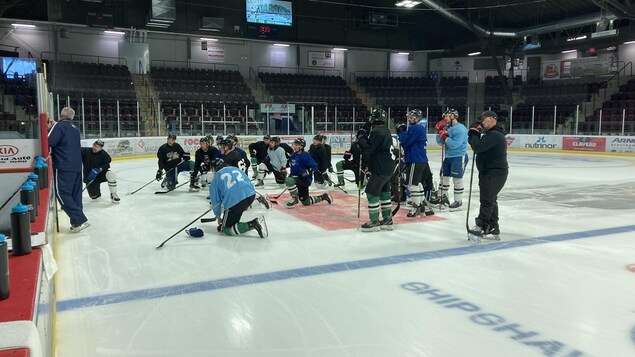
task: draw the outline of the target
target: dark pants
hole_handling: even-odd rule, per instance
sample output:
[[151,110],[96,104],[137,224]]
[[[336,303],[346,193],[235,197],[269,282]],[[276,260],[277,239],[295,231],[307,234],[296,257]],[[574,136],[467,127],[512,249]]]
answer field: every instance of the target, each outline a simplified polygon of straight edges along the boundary
[[286,180],[286,174],[283,174],[276,170],[273,166],[268,160],[266,163],[265,161],[265,167],[266,165],[268,171],[267,172],[273,173],[275,180],[277,184],[284,184]]
[[378,196],[383,192],[390,192],[390,182],[391,176],[389,175],[384,176],[380,175],[372,174],[371,175],[366,186],[365,191],[367,195],[371,195]]
[[173,169],[166,169],[166,173],[164,181],[168,188],[176,186],[178,183],[178,173],[185,171],[189,171],[190,165],[190,160],[184,161],[179,164]]
[[223,229],[229,227],[233,226],[240,221],[241,218],[244,211],[248,209],[255,199],[255,194],[244,199],[225,211],[223,215],[223,226],[222,224]]
[[88,182],[86,182],[87,186],[87,191],[90,197],[94,197],[99,196],[101,195],[100,188],[100,184],[104,182],[107,182],[106,175],[107,171],[103,171],[101,172],[100,172],[92,183]]
[[82,195],[82,173],[79,171],[67,171],[55,170],[55,175],[56,191],[57,197],[60,202],[62,208],[70,218],[71,225],[78,226],[87,221],[87,219],[83,212]]
[[499,218],[498,213],[497,195],[503,188],[507,178],[507,173],[500,175],[493,175],[486,173],[479,173],[480,205],[479,215],[476,219],[476,224],[485,229],[498,228],[498,222]]

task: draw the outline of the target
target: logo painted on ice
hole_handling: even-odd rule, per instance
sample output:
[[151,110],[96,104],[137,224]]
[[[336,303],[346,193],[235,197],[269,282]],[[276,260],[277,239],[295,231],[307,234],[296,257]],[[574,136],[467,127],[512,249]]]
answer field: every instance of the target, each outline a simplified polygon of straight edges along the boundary
[[0,145],[0,157],[7,157],[14,156],[19,153],[19,149],[16,147],[12,145]]
[[473,303],[452,295],[422,282],[411,282],[400,285],[402,288],[415,294],[450,311],[467,314],[468,321],[502,335],[528,347],[539,349],[545,356],[580,357],[586,355],[581,351],[574,349],[562,342],[542,335],[538,332],[530,330],[518,323],[511,321],[503,316],[485,311],[479,306]]

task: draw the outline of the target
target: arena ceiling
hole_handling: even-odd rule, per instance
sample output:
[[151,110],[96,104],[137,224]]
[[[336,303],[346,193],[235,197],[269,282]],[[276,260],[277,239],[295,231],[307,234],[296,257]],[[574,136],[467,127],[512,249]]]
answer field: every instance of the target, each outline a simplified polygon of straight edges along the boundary
[[[543,49],[557,49],[566,45],[566,38],[580,34],[589,34],[597,29],[595,23],[603,17],[613,20],[613,26],[620,29],[620,36],[632,35],[630,19],[635,18],[634,0],[422,0],[421,4],[411,9],[396,8],[394,0],[293,0],[293,26],[280,28],[272,40],[355,47],[366,47],[402,50],[432,50],[443,49],[454,54],[479,49],[496,51],[511,48],[533,37],[543,42]],[[5,0],[0,3],[1,17],[70,23],[86,24],[88,12],[112,13],[114,27],[144,29],[160,31],[240,38],[254,38],[245,19],[245,0],[176,0],[176,19],[168,28],[159,29],[146,26],[152,0]],[[202,17],[219,18],[224,20],[221,32],[212,33],[200,30]]]

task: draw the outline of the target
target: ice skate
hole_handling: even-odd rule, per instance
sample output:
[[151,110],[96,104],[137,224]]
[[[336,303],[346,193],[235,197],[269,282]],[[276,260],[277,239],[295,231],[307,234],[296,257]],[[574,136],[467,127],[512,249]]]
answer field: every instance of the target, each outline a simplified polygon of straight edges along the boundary
[[264,187],[264,181],[262,179],[258,179],[255,185],[253,186],[256,187]]
[[333,200],[333,197],[328,193],[323,193],[321,196],[322,200],[328,202],[328,204],[332,204]]
[[417,218],[421,216],[421,211],[419,206],[415,205],[414,204],[408,213],[407,212],[407,217],[413,218]]
[[292,200],[286,202],[286,204],[285,204],[287,208],[294,208],[297,204],[298,206],[299,201],[297,197],[292,197]]
[[381,230],[385,230],[392,231],[393,229],[393,222],[392,217],[387,217],[380,221],[380,228]]
[[458,201],[456,201],[454,202],[448,206],[450,212],[462,211],[462,202]]
[[270,209],[271,207],[271,205],[267,198],[267,197],[260,195],[256,200],[266,209]]
[[72,225],[70,229],[71,232],[74,233],[78,233],[83,230],[89,227],[91,223],[85,222],[80,225]]
[[381,223],[378,221],[370,221],[366,223],[364,223],[361,227],[361,231],[364,232],[376,232],[381,230]]
[[112,202],[115,203],[119,203],[120,201],[120,200],[119,196],[115,193],[111,193],[110,196]]
[[247,222],[248,226],[249,226],[250,230],[256,230],[260,238],[264,238],[268,237],[268,230],[264,216],[261,216],[256,218],[251,221]]
[[468,241],[470,241],[476,243],[480,243],[482,238],[484,234],[484,232],[483,228],[477,225],[468,230]]
[[497,227],[493,228],[488,228],[484,233],[482,237],[482,239],[484,239],[498,241],[500,240],[500,229]]

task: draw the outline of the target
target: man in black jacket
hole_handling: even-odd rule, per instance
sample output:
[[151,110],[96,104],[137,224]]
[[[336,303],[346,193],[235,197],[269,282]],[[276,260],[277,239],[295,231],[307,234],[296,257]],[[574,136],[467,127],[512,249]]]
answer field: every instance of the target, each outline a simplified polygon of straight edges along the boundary
[[318,170],[313,173],[315,182],[316,184],[323,185],[326,183],[330,183],[330,179],[327,172],[330,164],[330,156],[326,148],[323,143],[322,134],[318,134],[313,138],[313,142],[310,147],[309,152],[314,160],[318,166]]
[[91,199],[96,199],[101,196],[100,189],[101,182],[108,182],[111,201],[114,203],[119,203],[120,199],[117,194],[117,189],[116,174],[110,170],[111,157],[103,148],[105,143],[99,139],[94,142],[92,148],[85,147],[81,149],[84,182],[87,184],[87,190]]
[[156,177],[157,182],[161,180],[165,171],[166,176],[161,186],[171,191],[175,189],[178,182],[178,173],[184,171],[190,171],[190,154],[184,152],[183,148],[176,142],[176,135],[171,133],[167,137],[167,142],[160,147],[157,152],[158,164],[158,169]]
[[257,169],[259,164],[263,162],[267,157],[269,146],[270,139],[271,139],[269,135],[264,135],[263,140],[252,143],[248,146],[250,158],[251,158],[251,166],[253,167],[254,173],[251,179],[255,179],[257,176]]
[[[359,130],[356,136],[363,154],[368,155],[369,159],[369,170],[371,175],[365,189],[368,201],[368,206],[370,221],[361,226],[362,231],[367,232],[375,232],[381,229],[388,230],[392,230],[393,226],[391,210],[390,180],[394,170],[394,163],[391,155],[392,137],[389,129],[385,126],[386,114],[384,110],[374,110],[371,114],[369,121],[363,128]],[[380,209],[383,219],[379,221]]]
[[480,205],[479,215],[476,219],[476,225],[468,232],[476,236],[491,235],[497,236],[500,234],[497,198],[507,179],[508,173],[506,130],[497,124],[497,114],[492,111],[485,111],[481,116],[481,122],[472,124],[468,133],[468,141],[476,156],[476,163],[479,173]]
[[197,191],[201,188],[197,185],[199,181],[198,174],[200,171],[201,177],[200,183],[202,187],[206,187],[208,183],[211,183],[213,176],[213,172],[211,169],[211,162],[216,158],[217,148],[213,146],[211,146],[209,137],[203,137],[199,140],[200,148],[195,151],[195,162],[190,174],[190,191]]

